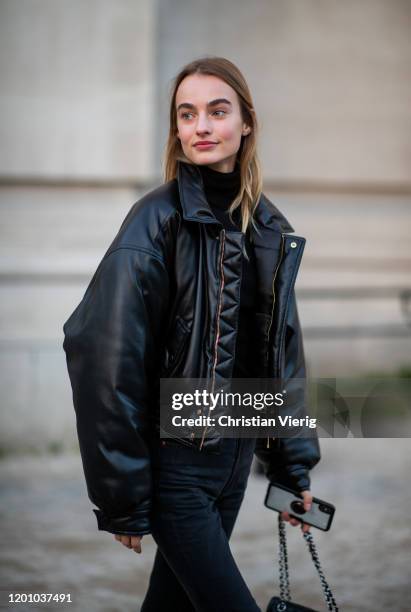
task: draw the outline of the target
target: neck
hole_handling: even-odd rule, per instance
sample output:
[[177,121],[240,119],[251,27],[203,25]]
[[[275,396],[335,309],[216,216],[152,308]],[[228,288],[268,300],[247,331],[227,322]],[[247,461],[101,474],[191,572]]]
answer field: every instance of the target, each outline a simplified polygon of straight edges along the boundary
[[[205,165],[198,165],[203,180],[204,190],[207,201],[217,218],[224,224],[229,223],[226,219],[228,208],[239,192],[241,184],[241,178],[239,165],[235,170],[228,173],[217,171]],[[239,224],[240,210],[238,207],[234,214],[234,221]],[[234,225],[230,229],[239,230]]]
[[201,173],[205,190],[206,197],[209,195],[212,199],[220,195],[217,199],[222,200],[220,198],[233,200],[239,191],[241,184],[241,177],[239,167],[230,172],[221,172],[213,169],[205,165],[199,165],[198,167]]

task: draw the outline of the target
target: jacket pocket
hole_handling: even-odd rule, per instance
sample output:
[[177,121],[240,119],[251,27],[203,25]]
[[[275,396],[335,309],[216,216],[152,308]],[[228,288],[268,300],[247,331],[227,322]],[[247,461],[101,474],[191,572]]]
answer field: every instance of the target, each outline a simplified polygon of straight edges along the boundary
[[177,316],[173,327],[169,337],[166,342],[164,359],[162,371],[162,377],[172,377],[174,373],[178,370],[184,355],[184,350],[186,346],[188,338],[190,334],[190,329],[181,317]]

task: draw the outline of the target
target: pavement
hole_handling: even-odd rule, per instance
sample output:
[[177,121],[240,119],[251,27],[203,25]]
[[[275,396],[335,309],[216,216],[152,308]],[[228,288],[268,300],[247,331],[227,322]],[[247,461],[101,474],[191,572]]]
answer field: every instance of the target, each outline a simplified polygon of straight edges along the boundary
[[[64,609],[79,611],[124,612],[138,611],[145,594],[155,551],[155,544],[150,535],[143,536],[141,556],[123,547],[109,534],[98,531],[86,492],[80,457],[74,454],[13,457],[0,459],[0,484],[2,492],[0,511],[1,570],[0,579],[0,609],[15,610]],[[352,612],[387,610],[406,612],[411,611],[411,532],[410,528],[411,494],[411,441],[405,438],[377,439],[350,438],[346,439],[321,439],[322,460],[312,471],[312,493],[336,506],[334,521],[329,532],[312,529],[323,570],[341,611]],[[231,540],[231,547],[239,568],[263,612],[270,597],[278,592],[277,545],[277,515],[262,505],[268,481],[252,470],[243,504]],[[287,526],[291,595],[296,602],[320,610],[326,610],[318,577],[299,527]],[[71,593],[72,604],[7,604],[9,592],[40,593]]]

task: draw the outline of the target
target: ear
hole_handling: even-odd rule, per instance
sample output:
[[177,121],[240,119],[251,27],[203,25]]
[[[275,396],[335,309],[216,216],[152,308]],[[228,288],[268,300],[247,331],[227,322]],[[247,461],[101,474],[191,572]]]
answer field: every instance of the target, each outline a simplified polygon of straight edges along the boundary
[[247,124],[243,124],[243,128],[242,135],[244,136],[248,135],[251,131],[251,127],[246,125]]

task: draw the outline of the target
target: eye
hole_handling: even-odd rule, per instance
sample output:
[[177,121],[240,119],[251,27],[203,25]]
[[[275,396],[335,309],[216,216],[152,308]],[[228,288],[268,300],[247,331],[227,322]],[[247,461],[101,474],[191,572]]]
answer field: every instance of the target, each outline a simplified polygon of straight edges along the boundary
[[187,113],[182,113],[181,116],[182,119],[184,119],[188,116],[186,115],[190,115],[193,113],[185,112]]
[[225,111],[221,109],[220,110],[216,110],[215,113],[222,113],[226,114],[226,111]]

